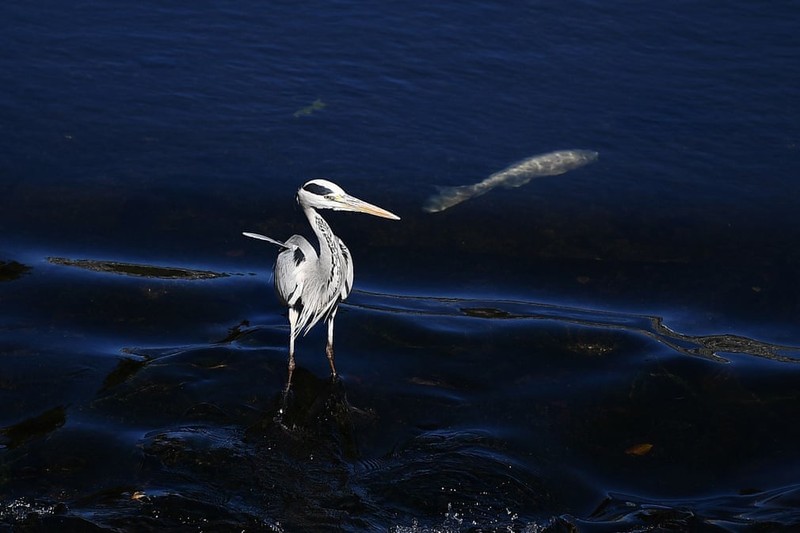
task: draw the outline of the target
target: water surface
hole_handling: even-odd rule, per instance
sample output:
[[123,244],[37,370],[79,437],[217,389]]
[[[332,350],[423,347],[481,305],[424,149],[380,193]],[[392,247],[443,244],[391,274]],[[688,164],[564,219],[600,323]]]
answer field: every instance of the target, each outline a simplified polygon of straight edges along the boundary
[[[798,119],[793,91],[799,73],[793,3],[683,2],[648,7],[625,2],[384,4],[379,2],[194,4],[177,8],[153,1],[110,5],[41,3],[0,7],[0,129],[0,229],[0,523],[4,529],[149,530],[172,527],[190,530],[637,531],[644,527],[715,531],[790,530],[798,526],[797,382],[799,353]],[[306,179],[323,176],[402,217],[400,223],[344,213],[325,214],[356,258],[356,290],[337,315],[337,364],[342,381],[330,383],[322,330],[299,340],[295,389],[283,428],[274,421],[285,376],[287,325],[271,289],[270,268],[277,250],[240,236],[245,229],[280,238],[308,230],[293,194]],[[547,151],[576,148],[600,152],[594,164],[510,190],[499,189],[435,215],[421,209],[436,187],[474,183],[518,160]]]

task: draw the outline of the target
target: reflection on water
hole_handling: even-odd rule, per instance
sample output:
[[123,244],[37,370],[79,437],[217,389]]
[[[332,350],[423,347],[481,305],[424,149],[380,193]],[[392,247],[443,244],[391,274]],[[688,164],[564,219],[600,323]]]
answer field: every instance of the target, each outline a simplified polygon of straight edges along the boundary
[[[360,291],[340,311],[342,381],[329,381],[324,353],[304,342],[284,425],[274,422],[285,375],[285,324],[277,312],[261,316],[259,301],[247,317],[240,314],[263,281],[239,275],[207,275],[213,271],[116,262],[50,259],[55,269],[39,274],[39,292],[61,294],[43,316],[63,316],[77,298],[100,307],[71,321],[72,335],[107,327],[104,342],[61,342],[63,329],[53,323],[53,333],[26,337],[25,329],[3,329],[0,398],[6,406],[0,430],[0,479],[3,487],[0,523],[11,526],[154,530],[169,527],[205,529],[454,531],[511,529],[517,531],[640,531],[642,527],[683,529],[754,524],[784,527],[800,524],[791,464],[798,463],[794,448],[798,399],[795,386],[800,350],[731,334],[689,335],[672,330],[661,318],[524,301],[397,295]],[[20,310],[19,327],[32,313],[21,293],[9,292],[6,301]],[[141,301],[140,283],[155,283],[156,305]],[[149,322],[176,329],[172,337],[152,337]],[[37,278],[35,269],[8,286]],[[115,298],[97,298],[113,285]],[[13,346],[27,337],[28,351]],[[50,275],[62,283],[48,285]]]

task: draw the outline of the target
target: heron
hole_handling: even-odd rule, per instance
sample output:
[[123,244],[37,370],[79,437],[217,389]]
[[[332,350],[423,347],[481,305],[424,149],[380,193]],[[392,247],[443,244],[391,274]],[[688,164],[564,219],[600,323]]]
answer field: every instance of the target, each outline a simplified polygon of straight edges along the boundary
[[326,355],[329,362],[332,380],[337,378],[333,350],[334,321],[339,304],[348,297],[352,289],[354,274],[352,256],[343,241],[336,235],[317,209],[327,209],[365,213],[388,219],[399,220],[398,216],[386,210],[349,195],[339,186],[325,179],[311,179],[297,190],[296,201],[302,209],[318,241],[316,249],[307,239],[300,235],[293,235],[284,242],[257,233],[243,232],[245,236],[266,241],[281,247],[274,266],[274,288],[281,303],[288,307],[289,337],[288,376],[285,392],[291,387],[292,375],[295,368],[295,342],[301,331],[305,334],[321,320],[327,323]]

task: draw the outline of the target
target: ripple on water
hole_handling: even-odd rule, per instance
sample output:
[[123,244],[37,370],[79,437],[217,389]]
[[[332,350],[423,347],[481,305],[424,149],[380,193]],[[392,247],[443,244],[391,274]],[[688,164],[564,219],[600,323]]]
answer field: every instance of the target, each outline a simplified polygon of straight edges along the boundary
[[[82,390],[69,393],[69,403],[41,405],[32,416],[11,418],[0,431],[3,458],[0,479],[19,498],[5,501],[2,523],[79,524],[108,529],[131,523],[144,530],[170,527],[332,530],[463,531],[475,528],[562,532],[572,525],[603,530],[613,523],[633,531],[651,517],[657,524],[711,522],[699,501],[679,503],[613,496],[596,514],[577,518],[562,512],[602,500],[603,486],[637,489],[678,486],[677,470],[701,484],[709,483],[737,457],[760,458],[759,446],[776,447],[757,439],[744,439],[736,429],[745,423],[760,435],[793,432],[774,421],[793,414],[784,397],[793,375],[795,349],[734,335],[690,336],[671,330],[658,318],[520,301],[414,297],[357,292],[342,310],[337,328],[341,383],[328,380],[322,331],[300,339],[293,395],[280,425],[275,419],[286,374],[286,326],[279,314],[255,315],[223,322],[216,320],[195,327],[195,344],[124,343],[112,351],[113,335],[94,348],[107,362],[84,374]],[[60,377],[80,360],[76,341],[52,357],[30,391],[18,380],[0,386],[24,388],[14,398],[39,396],[40,388],[56,392]],[[774,516],[751,511],[756,499],[731,499],[741,512],[781,524],[797,521],[788,509],[792,490],[775,496]],[[770,372],[740,373],[753,361],[788,369],[782,381]],[[3,355],[17,367],[43,359],[13,351]],[[55,335],[40,337],[53,351]],[[632,500],[640,511],[615,503]],[[677,510],[655,514],[654,505]]]

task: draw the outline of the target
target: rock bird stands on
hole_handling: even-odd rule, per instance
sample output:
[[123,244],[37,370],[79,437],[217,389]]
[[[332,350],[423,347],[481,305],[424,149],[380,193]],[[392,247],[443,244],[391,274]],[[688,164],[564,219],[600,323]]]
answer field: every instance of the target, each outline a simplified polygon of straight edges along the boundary
[[334,234],[330,226],[316,210],[321,209],[360,212],[395,220],[400,218],[390,212],[349,195],[340,187],[329,181],[321,179],[307,181],[297,192],[297,201],[303,210],[318,240],[318,248],[314,247],[307,239],[299,235],[293,235],[285,243],[256,233],[244,232],[245,236],[267,241],[283,248],[277,258],[274,269],[274,286],[280,301],[287,306],[290,329],[287,392],[291,384],[292,374],[295,367],[294,355],[296,338],[302,330],[305,335],[321,318],[326,321],[328,330],[326,352],[331,370],[332,377],[336,377],[333,347],[334,320],[339,303],[350,295],[353,282],[353,262],[349,251],[342,240]]

